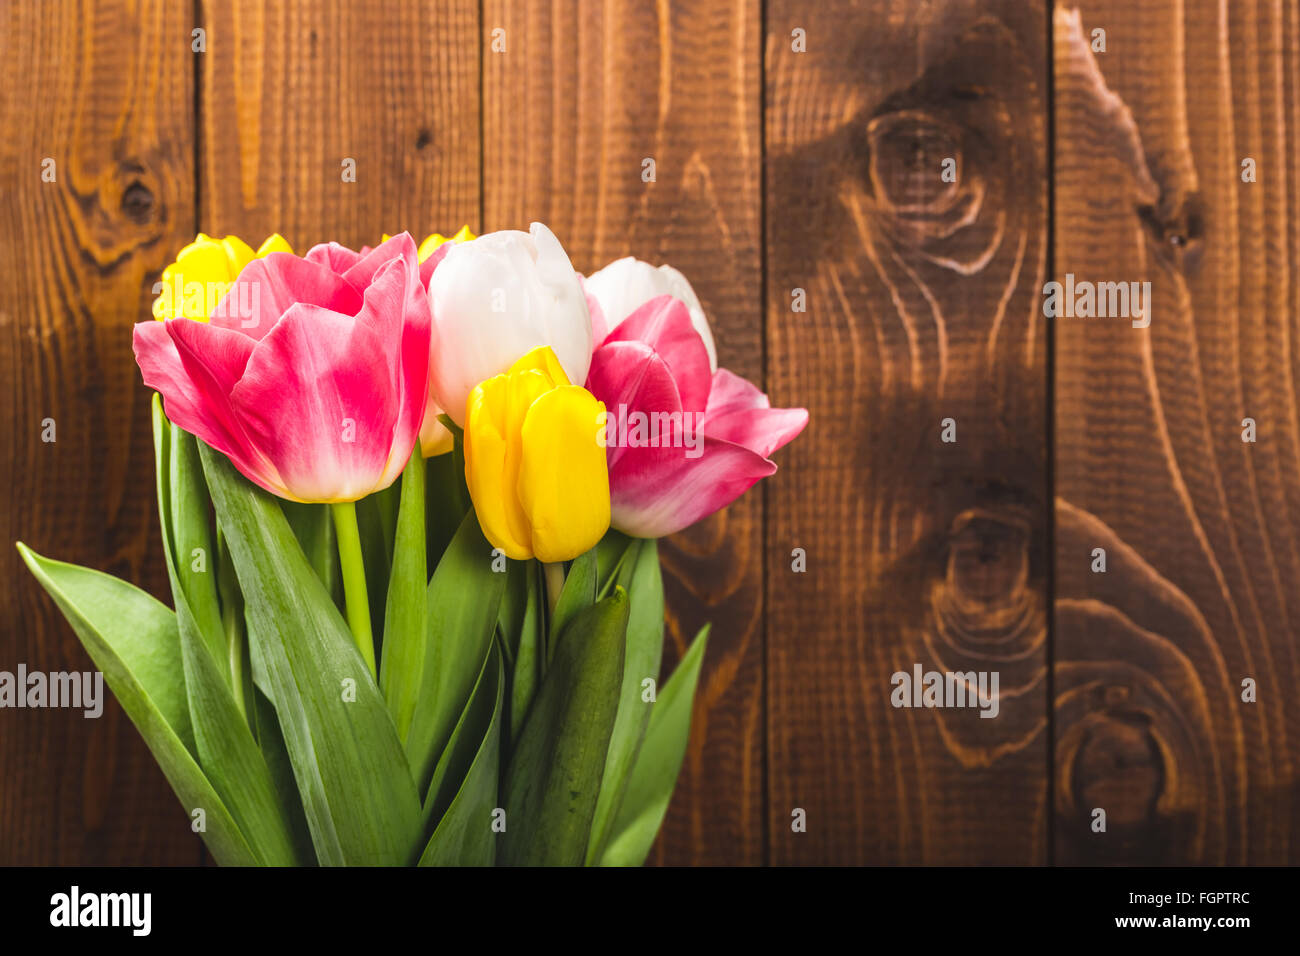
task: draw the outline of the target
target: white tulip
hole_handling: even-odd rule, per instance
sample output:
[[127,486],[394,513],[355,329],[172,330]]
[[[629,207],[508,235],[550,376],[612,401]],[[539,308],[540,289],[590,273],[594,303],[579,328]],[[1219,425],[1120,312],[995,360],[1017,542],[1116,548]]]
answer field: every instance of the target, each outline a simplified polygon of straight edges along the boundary
[[430,371],[430,401],[439,404],[458,425],[464,426],[468,396],[477,384],[505,371],[525,353],[539,346],[550,346],[573,385],[585,385],[593,348],[591,318],[580,280],[561,244],[545,225],[532,222],[529,233],[512,230],[489,233],[453,247],[435,270],[429,285],[433,322]]
[[717,362],[715,345],[707,319],[698,298],[686,277],[679,270],[667,265],[655,266],[633,257],[626,257],[610,263],[587,278],[585,284],[586,292],[599,303],[607,325],[607,332],[611,331],[648,300],[667,293],[688,306],[693,326],[701,337],[708,353],[711,369],[717,371]]

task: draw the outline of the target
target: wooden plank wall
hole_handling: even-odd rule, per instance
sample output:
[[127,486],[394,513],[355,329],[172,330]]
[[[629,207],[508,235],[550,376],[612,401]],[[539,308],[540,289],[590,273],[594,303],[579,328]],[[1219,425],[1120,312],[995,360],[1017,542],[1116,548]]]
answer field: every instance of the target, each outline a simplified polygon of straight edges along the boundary
[[[1046,242],[1046,59],[1043,8],[1036,3],[875,3],[870,17],[855,3],[804,4],[780,0],[769,5],[767,46],[769,383],[777,400],[807,402],[812,422],[769,490],[769,713],[772,862],[779,863],[1041,863],[1046,765],[1046,336],[1039,310]],[[996,720],[972,710],[921,710],[891,707],[892,673],[1000,670],[1002,706]],[[805,548],[808,570],[791,571],[794,548]],[[953,183],[939,176],[945,158],[955,160]],[[799,29],[805,30],[807,52],[795,52]],[[794,311],[800,289],[808,311]],[[794,829],[802,809],[807,831]]]
[[[1056,339],[1057,680],[1056,841],[1061,862],[1295,863],[1300,853],[1300,791],[1297,780],[1300,662],[1300,422],[1296,408],[1297,112],[1298,21],[1295,2],[1087,2],[1057,12],[1056,273],[1080,279],[1151,282],[1151,322],[1143,330],[1120,318],[1060,319]],[[1097,807],[1107,809],[1108,831],[1101,839],[1087,825]],[[1106,573],[1092,571],[1096,547],[1106,552]],[[1241,699],[1246,678],[1256,682],[1256,702]],[[1256,424],[1256,442],[1242,441],[1246,417]],[[1243,182],[1244,159],[1254,160],[1256,182]],[[1098,28],[1106,32],[1106,52],[1093,51]]]
[[[91,666],[74,634],[19,560],[13,541],[130,579],[161,597],[167,590],[156,519],[148,390],[142,389],[131,349],[130,326],[148,315],[153,281],[195,230],[194,95],[189,16],[176,4],[50,2],[0,4],[0,371],[4,397],[0,407],[3,489],[0,509],[0,669],[83,670]],[[199,862],[200,842],[137,733],[118,706],[110,702],[100,720],[88,720],[75,710],[0,710],[0,862],[91,864],[121,861],[165,866]]]
[[[685,769],[653,861],[662,864],[1296,862],[1300,855],[1297,623],[1300,618],[1300,412],[1296,412],[1295,357],[1300,24],[1294,0],[1080,0],[1055,7],[1040,0],[448,0],[392,5],[350,0],[41,3],[7,0],[0,16],[0,354],[5,492],[0,513],[0,668],[78,669],[87,663],[74,636],[16,559],[9,540],[127,577],[162,596],[147,406],[128,343],[161,268],[197,230],[259,240],[278,229],[301,251],[325,237],[360,246],[384,232],[516,228],[547,221],[584,273],[626,254],[683,267],[711,316],[722,364],[764,385],[776,404],[807,405],[812,422],[763,489],[664,545],[671,663],[702,622],[715,621]],[[0,712],[0,863],[189,863],[203,858],[187,820],[119,707],[94,722],[64,711]],[[1043,282],[1069,274],[1095,281],[1151,281],[1153,323],[1043,317]],[[891,707],[891,674],[923,669],[999,671],[999,715]],[[1257,183],[1241,182],[1243,158],[1255,159]],[[1256,420],[1257,442],[1240,441],[1245,417]],[[55,419],[57,442],[40,441],[44,418]],[[1256,702],[1241,701],[1242,679],[1256,681]]]

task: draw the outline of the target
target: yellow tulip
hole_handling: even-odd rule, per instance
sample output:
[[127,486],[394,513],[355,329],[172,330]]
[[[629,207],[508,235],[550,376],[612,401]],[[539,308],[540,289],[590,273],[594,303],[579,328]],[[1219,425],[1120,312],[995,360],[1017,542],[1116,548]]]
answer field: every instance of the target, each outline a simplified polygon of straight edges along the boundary
[[163,270],[161,281],[162,290],[152,305],[152,314],[158,321],[181,317],[205,321],[245,266],[255,258],[261,258],[273,252],[293,252],[289,243],[277,233],[267,238],[256,252],[235,235],[216,240],[200,232],[194,241],[182,249],[174,262]]
[[[448,242],[460,243],[469,241],[477,237],[469,229],[468,225],[463,225],[460,230],[450,237],[445,237],[439,233],[435,233],[425,238],[419,245],[417,250],[418,262],[423,263],[442,245]],[[386,242],[390,238],[389,234],[383,233],[380,242]]]
[[424,262],[438,248],[445,243],[449,242],[456,243],[461,243],[469,241],[477,237],[469,230],[468,225],[463,225],[459,231],[449,238],[437,233],[431,235],[421,242],[418,248],[418,258],[420,262]]
[[606,452],[599,439],[606,407],[584,388],[571,384],[551,349],[544,346],[528,352],[506,372],[476,385],[468,400],[464,444],[466,480],[482,530],[490,542],[514,560],[535,558],[548,563],[569,560],[592,548],[603,536],[610,522],[610,499]]

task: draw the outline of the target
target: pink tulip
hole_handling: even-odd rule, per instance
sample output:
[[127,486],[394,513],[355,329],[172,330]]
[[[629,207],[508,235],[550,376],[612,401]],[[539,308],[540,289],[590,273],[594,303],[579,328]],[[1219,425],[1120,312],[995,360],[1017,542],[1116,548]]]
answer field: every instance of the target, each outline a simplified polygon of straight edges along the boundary
[[771,409],[766,395],[750,383],[724,368],[711,373],[709,353],[685,303],[666,294],[650,300],[617,325],[595,350],[586,387],[607,407],[605,429],[613,527],[636,537],[659,537],[679,530],[724,507],[777,468],[768,456],[798,435],[808,421],[806,409]]
[[134,327],[134,349],[145,383],[161,393],[168,418],[226,455],[247,478],[276,495],[296,501],[348,502],[389,486],[402,471],[417,440],[425,409],[431,318],[414,241],[404,233],[361,255],[339,247],[316,247],[304,258],[278,252],[247,265],[207,323],[181,319],[141,322]]

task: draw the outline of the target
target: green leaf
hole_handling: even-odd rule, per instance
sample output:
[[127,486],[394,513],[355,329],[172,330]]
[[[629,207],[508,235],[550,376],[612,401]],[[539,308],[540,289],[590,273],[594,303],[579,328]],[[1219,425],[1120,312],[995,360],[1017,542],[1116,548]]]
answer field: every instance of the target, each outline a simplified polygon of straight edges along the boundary
[[400,508],[395,535],[394,556],[388,585],[380,675],[380,685],[400,738],[405,743],[419,692],[427,638],[427,589],[425,507],[425,465],[417,445],[401,479]]
[[[268,865],[287,866],[307,862],[298,858],[290,828],[290,809],[281,803],[267,765],[243,715],[236,704],[230,686],[215,661],[198,639],[196,629],[183,626],[179,629],[191,720],[194,728],[201,766],[245,834],[260,862]],[[189,613],[183,603],[178,613],[182,617]]]
[[536,561],[528,560],[520,562],[511,562],[511,573],[517,573],[522,585],[522,599],[523,605],[519,619],[515,660],[511,673],[509,707],[509,740],[513,743],[518,737],[543,674],[545,617],[543,592],[545,588],[540,579],[541,567]]
[[390,502],[386,496],[389,489],[367,496],[354,503],[362,552],[362,560],[374,640],[377,654],[381,653],[387,592],[392,556],[392,540],[387,537],[388,520],[386,515]]
[[422,789],[428,786],[436,764],[470,696],[493,637],[507,574],[493,571],[492,548],[484,538],[473,510],[469,511],[434,572],[428,586],[428,636],[418,698],[406,742],[406,750],[416,785]]
[[[578,556],[571,564],[550,622],[548,647],[554,648],[558,637],[578,613],[595,604],[597,585],[597,552],[595,547]],[[548,651],[548,657],[553,657],[553,651]]]
[[426,460],[426,509],[428,552],[428,566],[435,567],[461,523],[469,505],[463,472],[456,472],[454,454],[449,452]]
[[630,773],[642,743],[654,704],[644,701],[642,683],[647,678],[656,679],[660,671],[664,632],[664,597],[657,542],[652,539],[632,541],[617,575],[617,582],[629,592],[630,606],[627,643],[617,716],[611,738],[587,856],[589,866],[599,860],[614,820],[619,810]]
[[273,704],[255,684],[250,690],[249,704],[257,730],[258,744],[282,805],[287,808],[292,839],[298,858],[315,864],[316,859],[311,836],[294,776],[292,764]]
[[617,582],[618,576],[625,560],[642,539],[632,538],[611,528],[596,545],[598,574],[598,585],[597,598],[605,598]]
[[304,503],[285,500],[281,502],[282,510],[314,571],[338,607],[343,608],[342,577],[339,561],[337,537],[329,506],[321,503]]
[[[216,585],[218,556],[214,548],[209,524],[208,497],[194,436],[167,421],[159,395],[154,393],[152,408],[161,532],[167,569],[175,603],[188,605],[189,619],[180,621],[182,625],[192,626],[216,662],[226,663],[227,651]],[[222,666],[220,673],[230,683],[229,668]]]
[[618,701],[628,614],[627,593],[617,586],[612,596],[580,612],[561,634],[556,650],[509,763],[504,790],[507,826],[499,852],[505,865],[581,865],[584,859]]
[[491,866],[495,858],[497,834],[492,830],[493,812],[499,805],[500,747],[504,692],[504,672],[500,650],[494,641],[472,697],[435,772],[425,813],[438,822],[420,860],[420,866]]
[[[419,801],[399,739],[378,688],[353,643],[348,628],[301,549],[275,499],[240,476],[225,457],[202,444],[200,452],[219,521],[229,546],[244,596],[255,679],[275,707],[318,858],[322,864],[409,864],[417,851],[422,827]],[[355,700],[345,700],[345,689],[355,693]]]
[[[161,527],[167,568],[175,605],[189,715],[201,768],[239,825],[261,864],[292,865],[298,863],[289,829],[289,814],[279,799],[266,764],[234,692],[244,693],[245,672],[233,670],[225,631],[215,581],[222,557],[213,551],[208,512],[208,496],[195,437],[166,420],[156,393],[153,409]],[[230,637],[243,641],[238,631]]]
[[176,617],[153,597],[129,584],[100,572],[41,557],[20,542],[16,546],[25,564],[58,605],[122,707],[143,738],[187,812],[203,808],[206,820],[205,843],[221,865],[255,865],[259,862],[239,828],[193,756],[195,746],[189,720]]
[[687,748],[695,692],[710,628],[707,624],[699,633],[663,688],[653,708],[643,744],[637,757],[618,813],[612,829],[613,835],[600,859],[600,865],[638,866],[644,863],[665,816]]

